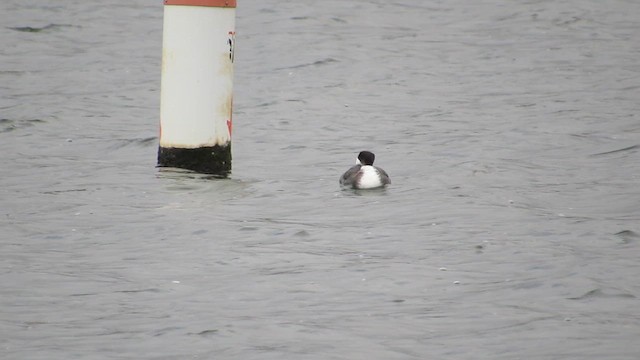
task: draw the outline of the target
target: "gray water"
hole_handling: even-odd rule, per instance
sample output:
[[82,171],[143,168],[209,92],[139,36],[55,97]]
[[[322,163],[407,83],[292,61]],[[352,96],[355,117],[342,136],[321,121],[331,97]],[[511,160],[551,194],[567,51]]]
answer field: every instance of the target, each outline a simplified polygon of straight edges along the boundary
[[[0,4],[0,322],[0,359],[638,359],[640,348],[640,1],[356,1],[238,1],[235,63],[233,174],[221,181],[189,172],[156,168],[162,28],[162,1],[65,1],[3,0]],[[394,182],[387,190],[363,192],[339,189],[338,178],[364,148],[373,151]]]

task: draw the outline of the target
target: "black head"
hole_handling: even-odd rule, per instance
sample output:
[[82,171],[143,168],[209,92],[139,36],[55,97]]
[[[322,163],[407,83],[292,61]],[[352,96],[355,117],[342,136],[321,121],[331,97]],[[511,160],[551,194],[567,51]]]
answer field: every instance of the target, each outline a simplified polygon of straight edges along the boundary
[[371,152],[367,151],[361,151],[358,156],[358,159],[362,165],[373,165],[375,159],[375,155]]

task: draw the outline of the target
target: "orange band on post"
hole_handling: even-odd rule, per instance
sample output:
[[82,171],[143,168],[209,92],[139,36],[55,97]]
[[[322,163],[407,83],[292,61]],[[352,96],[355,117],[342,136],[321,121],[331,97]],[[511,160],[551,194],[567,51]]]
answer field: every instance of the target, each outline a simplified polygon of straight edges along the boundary
[[236,0],[164,0],[164,5],[179,5],[194,6],[217,7],[225,7],[236,8]]

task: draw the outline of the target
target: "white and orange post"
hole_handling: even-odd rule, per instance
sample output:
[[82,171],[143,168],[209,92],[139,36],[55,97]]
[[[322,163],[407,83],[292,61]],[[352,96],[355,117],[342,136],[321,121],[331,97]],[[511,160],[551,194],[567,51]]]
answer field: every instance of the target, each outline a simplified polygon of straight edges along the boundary
[[158,156],[158,166],[183,168],[199,172],[227,177],[231,170],[231,146],[234,48],[235,44],[235,20],[236,0],[164,0],[164,11],[160,119],[160,136]]

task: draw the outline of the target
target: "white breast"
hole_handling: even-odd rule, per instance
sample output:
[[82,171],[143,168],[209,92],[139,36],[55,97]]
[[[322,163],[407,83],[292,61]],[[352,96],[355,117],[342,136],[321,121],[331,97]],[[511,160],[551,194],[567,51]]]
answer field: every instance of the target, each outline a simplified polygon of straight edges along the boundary
[[372,166],[365,165],[367,166],[362,166],[360,170],[362,174],[359,181],[358,186],[359,188],[366,189],[372,188],[379,187],[383,185],[381,181],[378,173],[376,169]]

